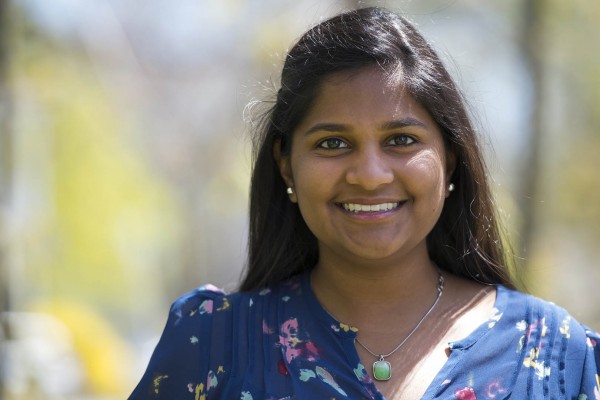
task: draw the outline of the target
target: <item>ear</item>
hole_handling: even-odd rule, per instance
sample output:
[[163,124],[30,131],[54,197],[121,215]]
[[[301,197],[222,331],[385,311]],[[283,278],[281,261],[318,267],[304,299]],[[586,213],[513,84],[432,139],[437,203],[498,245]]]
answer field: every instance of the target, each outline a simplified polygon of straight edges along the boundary
[[290,200],[295,203],[297,202],[297,198],[296,194],[295,189],[292,171],[290,157],[289,155],[283,155],[281,149],[281,140],[279,139],[274,142],[273,149],[273,156],[276,163],[279,169],[280,174],[286,186],[289,188],[291,187],[295,191],[291,194],[289,194]]
[[446,168],[445,195],[446,199],[450,195],[449,186],[452,181],[452,177],[456,168],[456,155],[454,151],[448,150],[446,153]]

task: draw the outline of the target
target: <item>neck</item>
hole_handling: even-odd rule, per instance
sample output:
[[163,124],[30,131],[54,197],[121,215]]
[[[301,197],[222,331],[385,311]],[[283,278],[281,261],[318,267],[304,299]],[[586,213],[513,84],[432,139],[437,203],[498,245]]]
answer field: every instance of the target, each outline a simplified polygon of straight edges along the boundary
[[397,320],[412,320],[416,317],[436,299],[439,273],[437,268],[425,253],[420,256],[389,264],[381,261],[361,264],[331,257],[321,257],[320,261],[313,271],[312,278],[313,291],[325,309],[341,321],[358,327],[383,323],[387,320],[385,325],[389,326],[389,315],[395,315]]

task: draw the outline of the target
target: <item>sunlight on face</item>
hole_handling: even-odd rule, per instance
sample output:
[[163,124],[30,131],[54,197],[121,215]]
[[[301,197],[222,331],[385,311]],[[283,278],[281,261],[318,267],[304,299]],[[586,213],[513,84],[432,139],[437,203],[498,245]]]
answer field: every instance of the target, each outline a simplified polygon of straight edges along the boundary
[[334,257],[375,261],[392,260],[426,252],[425,239],[439,217],[445,198],[447,181],[450,170],[446,164],[446,153],[441,133],[429,113],[398,83],[391,82],[378,70],[369,68],[357,72],[335,74],[324,82],[308,114],[294,131],[291,154],[280,162],[281,173],[287,184],[296,188],[290,200],[297,202],[305,222],[318,240],[321,258]]

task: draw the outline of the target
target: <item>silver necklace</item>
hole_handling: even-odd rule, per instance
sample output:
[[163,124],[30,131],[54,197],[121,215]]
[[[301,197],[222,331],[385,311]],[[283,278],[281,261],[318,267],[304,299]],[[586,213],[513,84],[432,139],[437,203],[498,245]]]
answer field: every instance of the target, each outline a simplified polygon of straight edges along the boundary
[[432,305],[412,330],[392,351],[386,354],[377,354],[373,352],[368,348],[357,338],[355,338],[355,342],[362,346],[368,353],[380,359],[373,363],[373,375],[376,380],[381,381],[386,381],[391,378],[392,370],[390,362],[386,361],[385,358],[390,356],[400,349],[414,333],[435,308],[439,301],[442,295],[444,287],[444,278],[440,271],[439,273],[438,286],[437,288],[438,292],[436,299]]

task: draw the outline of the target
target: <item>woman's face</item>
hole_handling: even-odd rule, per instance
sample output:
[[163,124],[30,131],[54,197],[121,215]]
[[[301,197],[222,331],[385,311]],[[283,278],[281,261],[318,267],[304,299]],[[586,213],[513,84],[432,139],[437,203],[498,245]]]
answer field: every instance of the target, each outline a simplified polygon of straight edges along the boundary
[[390,83],[381,72],[374,69],[366,69],[358,72],[336,74],[324,82],[311,109],[293,133],[291,152],[287,157],[278,157],[281,173],[287,185],[295,189],[289,200],[297,203],[308,227],[317,238],[321,258],[332,255],[352,260],[392,260],[408,256],[416,250],[426,255],[426,237],[437,221],[448,193],[447,188],[454,161],[448,159],[440,130],[430,115],[403,87],[401,82]]

